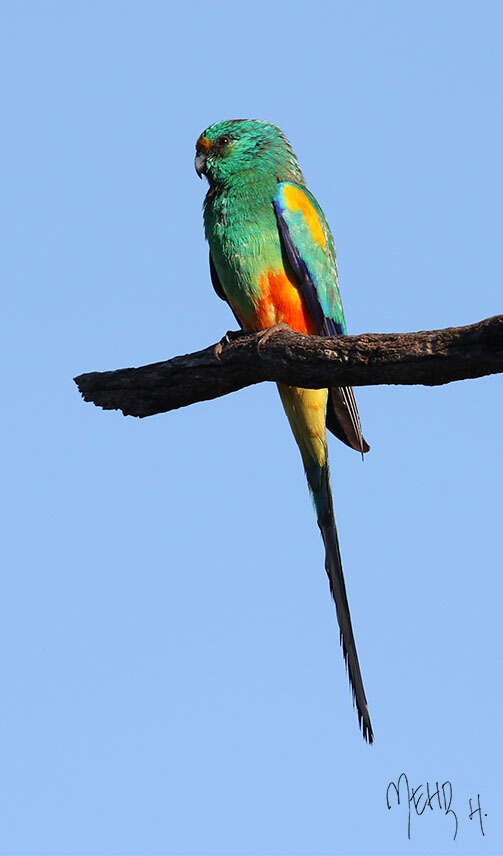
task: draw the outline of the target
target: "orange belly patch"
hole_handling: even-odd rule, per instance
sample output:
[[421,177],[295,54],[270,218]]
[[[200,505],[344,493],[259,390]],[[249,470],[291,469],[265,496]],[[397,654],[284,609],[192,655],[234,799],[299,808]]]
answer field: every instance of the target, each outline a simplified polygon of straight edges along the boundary
[[295,331],[307,334],[315,334],[317,330],[306,303],[298,289],[288,278],[284,271],[279,272],[270,270],[260,277],[260,297],[256,306],[253,321],[255,329],[265,329],[280,323],[286,323]]

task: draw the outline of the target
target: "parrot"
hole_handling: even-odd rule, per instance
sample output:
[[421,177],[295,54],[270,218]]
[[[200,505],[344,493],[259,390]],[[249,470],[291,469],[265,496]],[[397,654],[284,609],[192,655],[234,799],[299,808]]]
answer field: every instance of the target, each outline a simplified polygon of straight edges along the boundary
[[[334,241],[321,207],[308,189],[293,149],[282,131],[268,121],[255,119],[235,119],[214,123],[201,133],[196,142],[195,168],[199,177],[205,176],[209,184],[203,207],[204,230],[209,246],[210,279],[217,295],[228,304],[242,330],[259,332],[260,337],[268,337],[278,325],[286,325],[294,331],[308,335],[331,336],[348,334],[339,289]],[[370,448],[364,439],[354,393],[350,387],[310,390],[277,383],[279,395],[300,453],[325,549],[325,566],[336,609],[342,648],[360,728],[366,741],[372,744],[374,737],[352,627],[335,518],[329,467],[326,428],[343,442],[363,456]]]

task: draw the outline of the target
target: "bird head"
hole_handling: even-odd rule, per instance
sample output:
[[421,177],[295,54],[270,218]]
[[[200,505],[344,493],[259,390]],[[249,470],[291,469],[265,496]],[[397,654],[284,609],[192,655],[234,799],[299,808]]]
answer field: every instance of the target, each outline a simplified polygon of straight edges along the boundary
[[283,181],[288,180],[303,183],[303,177],[292,149],[289,143],[280,129],[264,120],[241,119],[218,122],[208,127],[199,137],[196,144],[195,169],[200,178],[204,174],[211,185],[225,185],[237,176],[255,178],[259,172],[275,176],[276,180]]

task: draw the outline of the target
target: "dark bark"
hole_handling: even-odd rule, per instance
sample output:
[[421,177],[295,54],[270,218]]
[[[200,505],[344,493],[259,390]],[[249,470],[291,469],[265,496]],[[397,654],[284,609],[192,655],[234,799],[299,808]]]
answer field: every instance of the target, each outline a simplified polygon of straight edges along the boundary
[[107,409],[120,409],[124,414],[142,417],[167,411],[200,401],[211,399],[262,381],[276,381],[308,388],[389,384],[407,384],[438,385],[457,380],[479,377],[503,371],[503,316],[499,315],[468,326],[405,334],[367,334],[328,338],[302,335],[284,328],[275,328],[261,342],[261,333],[232,333],[230,340],[197,352],[142,367],[81,374],[75,381],[84,399]]

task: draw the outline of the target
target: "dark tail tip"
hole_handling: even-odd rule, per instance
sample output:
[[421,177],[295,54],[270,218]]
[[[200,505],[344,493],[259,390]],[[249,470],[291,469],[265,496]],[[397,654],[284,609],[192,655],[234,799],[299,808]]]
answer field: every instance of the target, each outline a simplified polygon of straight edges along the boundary
[[364,740],[371,746],[374,742],[374,735],[369,715],[368,710],[363,714],[358,710],[358,715],[359,725],[363,735]]

